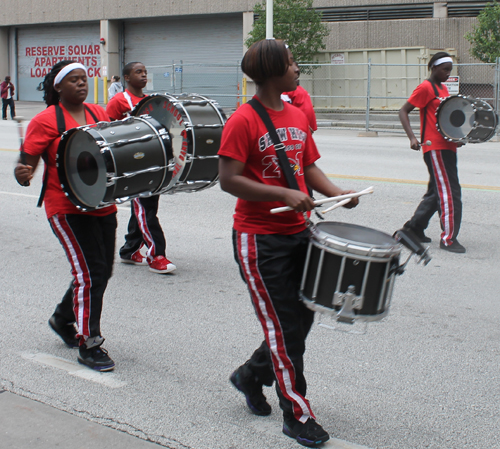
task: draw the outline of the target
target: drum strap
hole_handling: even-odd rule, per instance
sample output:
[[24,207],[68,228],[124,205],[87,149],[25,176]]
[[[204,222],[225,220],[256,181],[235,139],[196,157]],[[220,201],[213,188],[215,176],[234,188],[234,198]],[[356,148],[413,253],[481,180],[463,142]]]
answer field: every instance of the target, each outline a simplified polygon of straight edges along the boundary
[[[43,201],[45,195],[48,179],[48,157],[45,151],[42,155],[42,158],[46,164],[46,168],[44,172],[43,181],[42,186],[37,205],[37,207],[42,207]],[[60,137],[66,130],[66,126],[63,111],[59,104],[56,104],[55,107],[56,112],[57,128]],[[99,121],[96,116],[91,109],[84,105],[85,111],[90,114],[96,124]]]
[[[421,136],[421,141],[423,145],[425,132],[426,126],[426,118],[427,106],[423,108],[423,122]],[[431,84],[433,88],[436,98],[439,98],[439,94],[436,86],[434,82],[429,79],[428,80]]]
[[296,179],[292,170],[287,155],[286,157],[285,147],[278,137],[277,133],[272,121],[264,107],[259,101],[253,98],[247,103],[251,105],[260,117],[268,130],[271,139],[274,145],[276,153],[278,157],[279,164],[284,174],[286,180],[290,188],[300,190]]
[[[127,91],[124,91],[123,94],[128,103],[129,107],[131,112],[134,108],[131,97]],[[128,112],[123,113],[124,116],[130,116],[130,113]]]

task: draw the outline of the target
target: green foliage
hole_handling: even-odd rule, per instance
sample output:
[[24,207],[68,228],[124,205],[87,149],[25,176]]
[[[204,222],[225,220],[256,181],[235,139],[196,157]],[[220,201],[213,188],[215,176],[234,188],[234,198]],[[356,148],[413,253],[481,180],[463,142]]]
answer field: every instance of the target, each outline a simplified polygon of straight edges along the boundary
[[468,33],[464,36],[471,44],[470,54],[484,63],[494,63],[497,57],[500,57],[500,4],[495,1],[494,3],[488,3],[478,16],[478,25],[473,27],[473,31]]
[[[273,33],[275,38],[284,40],[289,46],[296,61],[303,62],[313,62],[313,58],[317,54],[319,50],[326,48],[324,40],[328,33],[326,25],[321,22],[321,13],[316,12],[312,7],[313,0],[274,0],[273,9]],[[256,4],[253,12],[259,17],[254,23],[253,31],[249,32],[250,36],[245,43],[248,47],[258,41],[266,38],[266,15],[265,11],[266,1],[264,0],[260,4]]]

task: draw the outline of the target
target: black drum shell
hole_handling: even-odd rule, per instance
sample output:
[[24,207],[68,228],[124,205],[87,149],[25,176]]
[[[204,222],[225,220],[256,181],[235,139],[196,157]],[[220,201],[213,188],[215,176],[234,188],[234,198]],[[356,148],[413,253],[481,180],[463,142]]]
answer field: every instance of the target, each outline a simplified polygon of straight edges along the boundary
[[[332,222],[318,223],[312,233],[309,245],[308,258],[305,265],[300,295],[304,302],[314,310],[328,309],[339,312],[343,304],[334,305],[334,293],[346,293],[349,286],[354,286],[356,296],[361,296],[363,284],[365,285],[362,307],[353,309],[353,313],[359,317],[370,316],[370,320],[375,320],[383,317],[387,314],[391,299],[395,268],[399,265],[399,255],[402,248],[391,236],[373,229],[351,224]],[[319,266],[321,257],[323,258],[321,270]]]

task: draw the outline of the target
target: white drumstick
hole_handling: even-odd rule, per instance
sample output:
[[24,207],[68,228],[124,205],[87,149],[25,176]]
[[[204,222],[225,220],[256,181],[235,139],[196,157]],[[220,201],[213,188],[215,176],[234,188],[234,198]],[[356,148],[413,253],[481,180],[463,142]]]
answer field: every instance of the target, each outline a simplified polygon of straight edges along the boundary
[[346,199],[339,202],[334,205],[323,211],[321,212],[324,214],[337,208],[343,206],[351,201],[350,197],[349,199]]
[[[319,200],[314,201],[315,206],[330,202],[336,201],[340,201],[345,199],[349,199],[361,196],[367,194],[373,193],[373,187],[370,187],[362,191],[354,193],[341,195],[335,197],[331,197]],[[293,210],[294,209],[288,206],[284,207],[275,208],[270,210],[271,213],[279,213]]]

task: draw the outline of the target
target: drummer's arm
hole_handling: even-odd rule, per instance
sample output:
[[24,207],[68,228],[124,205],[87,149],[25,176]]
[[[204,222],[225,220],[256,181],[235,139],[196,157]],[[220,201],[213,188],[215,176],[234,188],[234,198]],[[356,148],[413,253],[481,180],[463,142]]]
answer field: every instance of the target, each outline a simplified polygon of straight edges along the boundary
[[239,198],[249,201],[282,201],[288,206],[298,211],[308,211],[314,208],[313,200],[306,193],[297,190],[279,186],[267,185],[250,179],[243,175],[244,163],[226,156],[219,156],[219,178],[221,189]]
[[415,109],[415,106],[408,102],[406,102],[399,111],[399,118],[404,129],[407,135],[410,140],[410,146],[412,149],[417,151],[420,150],[420,144],[413,131],[409,119],[409,113]]
[[29,186],[32,178],[40,159],[40,155],[35,156],[24,153],[22,153],[15,168],[14,173],[16,179],[18,183],[22,185]]
[[[320,168],[313,163],[304,168],[304,175],[306,183],[310,188],[328,197],[333,197],[350,193],[356,193],[352,190],[343,190],[331,182]],[[358,198],[352,198],[350,202],[345,205],[346,208],[354,208],[359,202]]]

